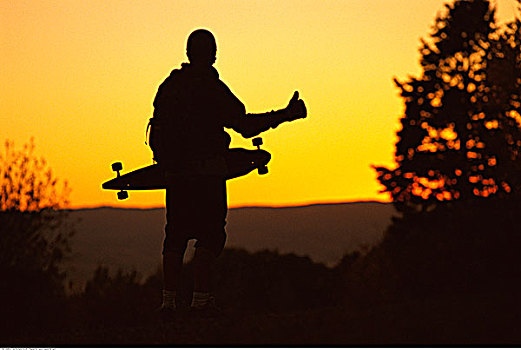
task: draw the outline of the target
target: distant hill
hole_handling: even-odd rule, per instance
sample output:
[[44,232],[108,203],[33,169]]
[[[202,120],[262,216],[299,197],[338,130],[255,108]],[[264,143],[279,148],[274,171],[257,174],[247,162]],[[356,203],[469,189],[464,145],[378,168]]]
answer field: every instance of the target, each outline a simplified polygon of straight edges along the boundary
[[[392,217],[396,212],[391,204],[372,202],[356,202],[341,204],[325,204],[295,207],[272,208],[268,207],[256,207],[236,208],[229,211],[227,228],[228,236],[227,247],[241,248],[254,252],[266,249],[276,250],[280,253],[291,253],[308,256],[315,261],[324,263],[330,266],[335,264],[347,253],[377,243],[381,238]],[[135,268],[143,278],[156,271],[161,261],[161,254],[165,213],[164,208],[152,209],[132,209],[101,207],[100,208],[72,210],[71,219],[77,221],[75,235],[72,240],[73,257],[68,264],[69,275],[76,285],[81,284],[88,278],[99,264],[107,265],[111,270]]]

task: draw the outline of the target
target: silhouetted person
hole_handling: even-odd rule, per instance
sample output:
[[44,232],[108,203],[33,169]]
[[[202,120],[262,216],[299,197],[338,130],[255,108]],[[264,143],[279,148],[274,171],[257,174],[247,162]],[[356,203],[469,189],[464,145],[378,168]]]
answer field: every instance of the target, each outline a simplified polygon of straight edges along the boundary
[[225,173],[225,155],[229,148],[231,139],[223,128],[232,128],[247,139],[269,129],[277,127],[280,123],[306,117],[307,113],[304,102],[295,93],[288,106],[284,109],[263,114],[246,114],[245,107],[222,81],[213,65],[216,59],[216,41],[208,30],[199,29],[190,34],[187,43],[187,55],[190,63],[183,63],[181,69],[175,69],[160,86],[154,101],[154,118],[158,120],[161,136],[161,147],[153,154],[159,164],[167,168],[167,188],[166,197],[167,219],[163,252],[164,285],[162,310],[176,310],[175,298],[181,274],[183,258],[189,239],[197,239],[194,261],[194,291],[191,308],[196,309],[210,309],[214,307],[213,297],[210,293],[211,268],[216,258],[223,250],[226,238],[225,228],[227,212],[227,201]]

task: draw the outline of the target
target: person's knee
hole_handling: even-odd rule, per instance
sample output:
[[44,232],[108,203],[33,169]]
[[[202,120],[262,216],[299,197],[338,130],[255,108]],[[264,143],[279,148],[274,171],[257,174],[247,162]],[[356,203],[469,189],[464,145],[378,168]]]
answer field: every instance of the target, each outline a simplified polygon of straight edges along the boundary
[[176,254],[182,256],[184,256],[188,243],[188,239],[178,234],[169,234],[167,231],[163,244],[163,248],[162,253],[163,255],[168,254]]
[[196,255],[199,250],[199,254],[203,254],[205,256],[213,256],[211,257],[216,258],[220,255],[224,248],[226,240],[226,234],[224,233],[221,235],[215,235],[209,239],[199,240],[196,245]]

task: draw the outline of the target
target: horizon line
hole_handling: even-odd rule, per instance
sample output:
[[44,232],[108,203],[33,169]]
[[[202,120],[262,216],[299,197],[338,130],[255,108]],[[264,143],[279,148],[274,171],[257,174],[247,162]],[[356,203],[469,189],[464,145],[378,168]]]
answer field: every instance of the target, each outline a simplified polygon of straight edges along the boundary
[[[337,201],[325,202],[313,202],[297,204],[281,205],[258,204],[231,206],[227,209],[254,209],[259,208],[272,209],[295,208],[300,208],[324,205],[335,205],[354,204],[371,203],[388,204],[392,204],[392,201],[384,201],[373,199],[368,199],[366,200],[343,201],[335,202]],[[82,206],[67,208],[62,208],[65,210],[84,210],[107,209],[117,209],[140,210],[149,210],[164,209],[165,207],[164,205],[160,206],[140,207],[132,207],[103,204],[99,205],[89,206]]]

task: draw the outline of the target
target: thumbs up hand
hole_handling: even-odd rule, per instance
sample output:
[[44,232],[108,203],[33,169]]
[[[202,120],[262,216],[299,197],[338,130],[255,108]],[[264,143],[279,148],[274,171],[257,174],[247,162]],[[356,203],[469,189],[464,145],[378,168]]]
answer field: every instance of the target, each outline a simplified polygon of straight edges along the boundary
[[298,91],[295,91],[288,105],[285,109],[287,114],[287,118],[286,121],[292,121],[297,119],[306,118],[307,116],[307,110],[304,101],[301,99],[299,99],[299,95]]

